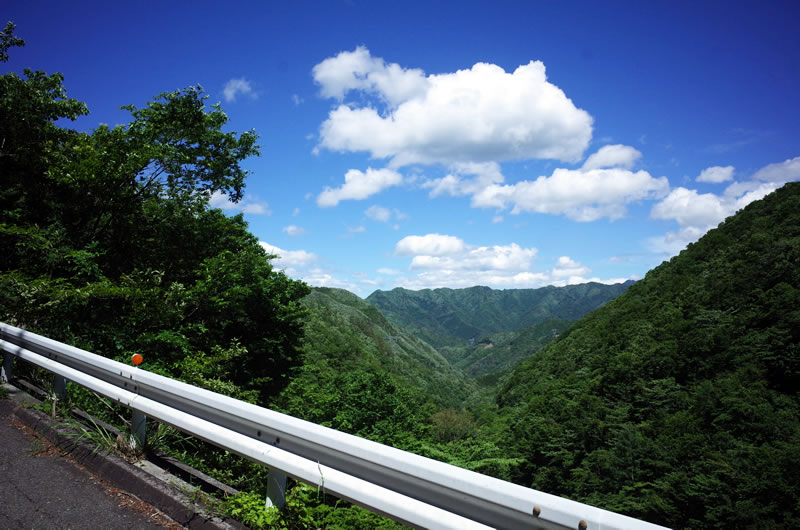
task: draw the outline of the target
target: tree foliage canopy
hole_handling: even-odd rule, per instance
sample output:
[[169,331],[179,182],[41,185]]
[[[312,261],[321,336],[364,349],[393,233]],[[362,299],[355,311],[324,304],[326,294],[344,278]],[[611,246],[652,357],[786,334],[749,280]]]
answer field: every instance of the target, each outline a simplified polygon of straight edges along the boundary
[[[241,161],[258,153],[255,132],[236,133],[223,131],[227,118],[218,105],[207,106],[201,87],[161,94],[142,108],[122,107],[131,113],[131,122],[111,128],[103,124],[88,134],[61,127],[55,122],[88,114],[86,105],[66,96],[62,75],[26,70],[23,77],[11,72],[0,78],[0,318],[111,357],[143,352],[149,367],[252,400],[276,394],[287,382],[292,369],[298,364],[304,311],[299,302],[309,288],[273,269],[267,256],[241,216],[229,217],[208,205],[212,193],[224,193],[234,202],[241,198],[246,174]],[[2,35],[0,50],[5,61],[9,47],[23,44],[9,23]]]

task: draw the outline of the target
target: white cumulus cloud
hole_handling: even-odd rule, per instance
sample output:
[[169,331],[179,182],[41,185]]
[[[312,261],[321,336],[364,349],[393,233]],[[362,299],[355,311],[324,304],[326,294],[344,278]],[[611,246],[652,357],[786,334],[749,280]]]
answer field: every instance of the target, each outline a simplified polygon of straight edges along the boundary
[[389,187],[398,185],[403,182],[403,177],[395,171],[387,168],[379,169],[368,168],[365,172],[355,169],[349,170],[345,175],[345,182],[341,187],[337,188],[326,187],[317,198],[317,204],[321,207],[329,207],[336,206],[341,200],[363,200]]
[[343,52],[316,65],[312,72],[323,96],[343,101],[351,91],[377,98],[378,105],[363,99],[340,104],[332,110],[320,129],[320,147],[336,151],[367,152],[376,158],[389,158],[391,167],[415,164],[479,162],[527,159],[554,159],[575,162],[581,158],[591,138],[593,120],[587,112],[576,107],[562,90],[548,81],[544,64],[537,60],[520,66],[512,73],[496,65],[481,63],[457,72],[428,75],[417,69],[408,69],[372,56],[364,46],[350,52]]
[[777,184],[751,181],[731,183],[722,195],[710,193],[701,194],[696,191],[680,187],[673,189],[665,199],[654,206],[651,211],[651,217],[658,219],[674,219],[682,228],[691,227],[700,231],[700,235],[704,234],[708,229],[717,225],[727,217],[732,215],[752,202],[760,199],[778,188]]
[[235,79],[231,79],[224,84],[223,93],[225,101],[230,103],[235,102],[238,96],[241,95],[247,96],[253,99],[257,99],[257,94],[254,92],[250,82],[245,77]]
[[536,248],[523,248],[514,242],[509,245],[500,245],[473,247],[466,247],[460,252],[449,255],[417,255],[413,257],[410,267],[412,269],[433,269],[455,271],[465,270],[476,271],[510,271],[515,272],[527,270],[536,254]]
[[421,69],[406,69],[395,63],[387,64],[381,58],[373,57],[365,46],[359,46],[353,51],[340,52],[337,56],[326,59],[312,68],[313,79],[320,85],[322,97],[343,100],[348,92],[357,90],[374,93],[392,106],[423,93],[428,87],[428,81]]
[[704,169],[696,179],[697,182],[719,183],[732,180],[735,168],[732,166],[715,166]]
[[627,169],[631,169],[642,155],[638,150],[630,146],[617,144],[604,146],[587,158],[582,168],[584,170],[619,167]]
[[561,256],[558,260],[556,265],[552,271],[552,275],[556,278],[572,277],[574,279],[590,273],[592,270],[573,260],[567,256]]
[[752,202],[762,198],[787,182],[800,179],[800,156],[783,162],[770,164],[756,171],[749,180],[734,182],[728,185],[722,194],[702,193],[682,187],[675,188],[660,202],[652,207],[651,218],[677,221],[680,228],[676,231],[668,231],[664,235],[648,239],[647,244],[651,251],[674,256],[689,243],[696,241],[710,229],[716,226],[727,217],[732,215]]
[[478,193],[490,185],[504,182],[504,177],[497,162],[485,162],[483,163],[460,163],[451,165],[451,172],[444,177],[423,182],[421,187],[431,189],[430,196],[434,197],[445,194],[454,196],[473,195]]
[[671,191],[667,197],[652,208],[651,217],[658,219],[674,219],[682,226],[695,226],[700,227],[718,224],[722,220],[730,213],[731,205],[720,196],[710,193],[700,194],[695,190],[690,190],[681,186]]
[[541,287],[552,284],[548,275],[544,273],[521,272],[514,274],[497,274],[491,271],[455,271],[444,269],[440,270],[429,270],[411,277],[403,277],[395,279],[395,285],[401,287],[414,290],[444,287],[455,288],[464,288],[478,285],[489,286],[495,288],[532,288]]
[[638,200],[662,197],[670,187],[666,177],[654,178],[647,172],[642,170],[635,172],[620,168],[577,170],[557,168],[550,177],[541,176],[534,181],[522,181],[509,185],[491,184],[472,196],[472,206],[502,208],[512,207],[512,213],[531,212],[564,215],[576,221],[593,221],[603,217],[617,219],[625,216],[627,204]]
[[783,162],[770,164],[759,170],[752,177],[757,180],[783,183],[800,179],[800,157],[796,157]]
[[430,256],[441,256],[459,253],[465,249],[465,242],[458,237],[433,233],[422,236],[413,235],[404,237],[396,245],[395,250],[395,254],[401,256],[417,255],[420,254]]
[[538,249],[522,247],[516,244],[482,246],[468,244],[456,237],[438,234],[429,234],[425,236],[409,236],[398,241],[395,254],[412,257],[408,269],[409,275],[396,278],[393,284],[411,289],[446,287],[456,288],[483,285],[499,288],[531,288],[549,285],[563,285],[596,281],[607,283],[618,283],[626,279],[612,279],[586,278],[591,269],[566,256],[562,256],[551,271],[535,271],[533,266]]
[[273,254],[279,256],[271,261],[273,264],[281,268],[288,269],[299,267],[306,267],[318,259],[316,254],[302,250],[285,250],[265,242],[261,241],[259,243],[269,254]]
[[690,243],[695,242],[709,230],[753,201],[758,200],[777,189],[779,184],[768,182],[745,181],[731,184],[722,195],[708,193],[700,194],[695,190],[691,190],[681,187],[672,190],[668,196],[652,208],[651,217],[658,219],[671,219],[677,221],[680,228],[676,231],[668,231],[664,235],[651,238],[646,243],[651,251],[672,256],[677,254]]
[[513,208],[511,213],[532,212],[564,215],[576,221],[593,221],[603,217],[614,219],[622,218],[627,210],[626,205],[637,200],[662,198],[670,188],[666,177],[655,178],[645,171],[633,171],[629,169],[642,154],[632,147],[621,145],[611,145],[602,148],[589,157],[582,168],[573,170],[561,168],[555,169],[551,176],[541,176],[534,180],[522,180],[512,184],[504,184],[505,178],[496,162],[453,164],[450,173],[444,177],[423,182],[421,187],[429,189],[432,197],[444,194],[455,196],[471,195],[472,207],[504,209]]
[[689,226],[683,227],[676,231],[669,231],[662,235],[650,238],[646,242],[646,247],[651,251],[657,254],[662,254],[670,256],[676,255],[690,243],[697,241],[700,237],[706,233],[707,228],[701,228]]
[[359,285],[353,282],[341,278],[333,274],[329,271],[321,268],[312,268],[301,275],[302,280],[310,285],[320,287],[328,287],[341,288],[356,293],[360,293],[361,289]]

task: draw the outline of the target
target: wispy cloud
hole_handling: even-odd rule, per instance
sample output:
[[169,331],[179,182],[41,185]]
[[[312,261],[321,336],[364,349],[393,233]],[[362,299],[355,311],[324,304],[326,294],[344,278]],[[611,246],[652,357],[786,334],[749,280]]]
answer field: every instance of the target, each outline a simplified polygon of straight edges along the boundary
[[374,220],[384,222],[388,222],[391,218],[391,210],[377,205],[373,205],[368,208],[364,213],[370,218]]
[[227,81],[223,89],[224,100],[229,103],[235,102],[239,95],[246,96],[252,99],[257,99],[257,95],[253,89],[251,83],[245,77],[234,79]]
[[242,213],[258,215],[272,215],[267,202],[259,200],[256,196],[246,195],[242,200],[237,203],[231,202],[224,193],[217,191],[212,194],[209,200],[209,206],[212,208],[219,208],[226,211],[234,211]]
[[397,209],[391,209],[376,205],[371,205],[364,213],[368,218],[381,222],[390,222],[393,218],[396,220],[404,220],[409,216]]
[[770,132],[751,130],[739,128],[730,131],[733,137],[730,141],[713,144],[707,147],[705,151],[715,154],[723,154],[738,151],[760,141],[766,137],[770,136]]
[[281,229],[285,232],[290,236],[293,237],[304,235],[307,231],[303,228],[295,225],[289,225]]

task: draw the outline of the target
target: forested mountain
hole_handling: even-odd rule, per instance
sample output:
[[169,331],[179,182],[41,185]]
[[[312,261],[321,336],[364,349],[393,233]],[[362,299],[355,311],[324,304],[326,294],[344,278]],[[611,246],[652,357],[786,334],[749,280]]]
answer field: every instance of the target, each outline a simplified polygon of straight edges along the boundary
[[[450,361],[456,367],[461,369],[468,375],[479,378],[488,374],[493,374],[506,371],[536,352],[556,338],[572,324],[573,320],[549,319],[513,332],[505,332],[488,335],[475,345],[467,347],[445,347],[441,348],[442,355]],[[497,379],[496,374],[490,379]]]
[[376,307],[391,321],[403,327],[435,347],[468,345],[494,333],[516,331],[552,318],[567,320],[577,319],[620,294],[633,282],[612,285],[591,283],[562,287],[551,286],[537,289],[519,289],[497,290],[481,286],[462,289],[439,288],[415,291],[399,288],[388,291],[375,291],[366,300]]
[[470,412],[461,409],[462,403],[476,394],[477,384],[448,362],[431,346],[391,323],[375,308],[354,294],[341,289],[315,288],[302,302],[309,312],[305,329],[303,365],[294,375],[291,382],[272,406],[291,415],[467,468],[508,479],[510,466],[518,461],[508,458],[495,443],[494,426],[488,424],[495,418],[491,411],[487,412],[489,420],[478,423]]
[[[428,344],[388,321],[378,310],[354,294],[342,289],[318,287],[302,300],[309,313],[306,320],[304,346],[305,352],[305,366],[314,374],[311,380],[296,376],[292,392],[299,391],[298,385],[307,386],[307,392],[320,392],[334,395],[343,387],[342,381],[357,372],[385,374],[393,379],[402,380],[402,384],[438,406],[456,406],[475,389],[475,385]],[[312,390],[309,386],[331,386],[326,390]],[[362,407],[369,408],[373,403],[362,403]],[[346,395],[337,399],[347,400]],[[327,373],[324,368],[333,368]]]
[[579,321],[559,339],[520,365],[506,382],[497,399],[510,426],[504,443],[511,455],[524,459],[514,479],[525,485],[677,528],[784,528],[796,526],[800,485],[797,474],[800,457],[800,239],[800,183],[790,183],[762,200],[753,203],[669,261],[653,270],[619,297]]

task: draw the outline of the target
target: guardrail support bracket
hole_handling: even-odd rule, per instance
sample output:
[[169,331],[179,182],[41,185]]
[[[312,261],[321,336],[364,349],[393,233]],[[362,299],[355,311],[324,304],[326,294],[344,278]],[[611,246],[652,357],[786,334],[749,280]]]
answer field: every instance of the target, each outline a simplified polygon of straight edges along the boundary
[[132,411],[131,433],[138,446],[138,448],[143,449],[146,441],[146,415],[134,409]]
[[64,400],[66,397],[66,389],[67,381],[64,377],[54,373],[54,379],[53,384],[54,392],[56,396],[59,400]]
[[285,503],[285,497],[287,477],[286,475],[274,469],[270,469],[268,475],[268,481],[266,505],[268,507],[274,507],[279,510],[283,510]]
[[0,375],[0,382],[8,382],[12,379],[13,375],[13,361],[14,355],[5,351],[3,355],[3,360],[2,369]]

